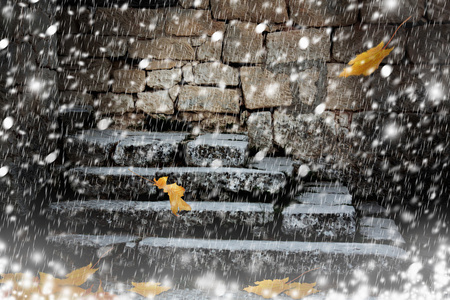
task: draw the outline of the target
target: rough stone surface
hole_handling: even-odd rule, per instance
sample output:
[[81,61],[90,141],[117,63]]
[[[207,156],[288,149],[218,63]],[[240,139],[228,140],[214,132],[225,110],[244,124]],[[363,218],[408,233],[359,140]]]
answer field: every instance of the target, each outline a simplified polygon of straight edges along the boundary
[[59,92],[60,98],[59,102],[61,106],[62,105],[64,104],[71,105],[76,105],[81,106],[85,105],[89,105],[93,106],[94,102],[92,94],[69,91],[65,91],[67,92]]
[[328,193],[306,192],[295,197],[295,201],[306,205],[329,206],[335,206],[348,205],[348,206],[352,205],[352,196],[349,194],[336,194]]
[[199,64],[193,67],[194,80],[195,84],[202,85],[208,85],[213,84],[221,86],[237,86],[239,83],[239,73],[238,69],[216,62],[218,63],[205,63]]
[[415,27],[410,30],[406,47],[409,57],[413,63],[420,64],[428,64],[432,63],[437,64],[450,64],[450,57],[447,55],[450,50],[450,24],[436,25],[432,25],[428,25]]
[[88,105],[78,106],[75,105],[66,107],[62,105],[59,110],[59,117],[61,121],[62,129],[64,133],[72,133],[85,128],[92,126],[93,122],[93,107]]
[[397,226],[393,220],[383,218],[367,217],[363,217],[360,221],[360,227],[358,232],[365,240],[369,240],[373,241],[390,243],[396,245],[401,245],[406,243],[399,231]]
[[321,79],[320,70],[315,67],[298,72],[295,76],[299,76],[295,82],[291,83],[295,90],[293,102],[292,106],[294,106],[294,111],[302,110],[305,106],[309,108],[309,110],[313,109],[317,106],[318,97],[320,100],[319,93],[319,80]]
[[111,116],[112,125],[111,123],[108,128],[110,129],[121,130],[127,130],[125,129],[134,130],[144,130],[146,122],[146,116],[142,113],[137,114],[135,113],[126,113],[122,114],[115,114]]
[[234,133],[241,133],[243,130],[239,126],[239,117],[235,115],[217,114],[211,114],[209,118],[205,119],[200,122],[200,127],[204,130],[208,132],[213,132]]
[[183,81],[186,83],[190,83],[192,84],[194,82],[193,67],[194,64],[190,63],[188,63],[182,67]]
[[94,104],[97,110],[103,113],[119,113],[132,112],[134,109],[134,101],[131,95],[120,94],[108,93],[106,94],[99,94],[97,99]]
[[129,54],[131,58],[152,58],[162,60],[167,59],[180,60],[184,60],[191,61],[195,59],[195,49],[191,46],[189,38],[182,37],[180,38],[159,38],[151,40],[141,40],[135,41],[129,45]]
[[358,0],[319,1],[294,0],[288,0],[292,19],[295,24],[306,26],[320,27],[327,26],[344,26],[356,23],[358,19]]
[[222,51],[222,41],[210,41],[208,40],[203,43],[197,48],[196,59],[200,61],[219,61],[221,57]]
[[[338,62],[347,63],[354,58],[355,58],[358,53],[362,53],[377,45],[382,41],[386,44],[398,26],[390,25],[365,25],[357,25],[349,27],[344,27],[336,28],[333,35],[332,57]],[[397,32],[393,40],[390,42],[389,47],[395,47],[393,51],[383,60],[383,63],[398,64],[402,59],[405,54],[405,48],[407,35],[406,30],[403,28]]]
[[129,133],[127,137],[121,140],[118,143],[112,156],[112,158],[115,164],[127,166],[142,166],[169,165],[173,163],[178,152],[179,145],[186,137],[188,133],[163,133],[151,132],[147,133],[141,132]]
[[261,160],[257,160],[254,158],[252,163],[249,164],[250,169],[251,168],[268,171],[277,172],[283,172],[290,179],[294,174],[294,169],[293,162],[290,158],[284,157],[265,157]]
[[65,34],[71,34],[86,33],[92,30],[92,25],[89,23],[92,18],[92,12],[90,9],[86,9],[86,6],[70,6],[68,5],[61,9],[56,12],[56,20],[60,22],[60,26],[58,28],[58,33]]
[[166,59],[162,60],[151,60],[146,67],[145,70],[162,70],[171,69],[175,67],[182,67],[182,63],[180,61],[176,61],[169,59]]
[[389,0],[363,0],[360,11],[362,22],[367,23],[395,23],[399,24],[405,20],[410,16],[413,16],[408,22],[419,22],[424,14],[425,1],[419,0],[405,0],[401,2],[393,2]]
[[272,148],[273,141],[272,118],[272,114],[269,112],[253,112],[249,117],[247,121],[247,125],[249,141],[249,147],[258,150],[268,150]]
[[188,202],[193,210],[180,212],[178,216],[174,216],[167,201],[139,201],[117,200],[85,200],[54,203],[49,206],[50,218],[58,218],[75,226],[94,222],[96,226],[101,226],[113,229],[121,229],[130,230],[141,235],[158,234],[163,230],[170,230],[173,235],[194,236],[196,231],[201,231],[203,236],[204,231],[215,231],[216,221],[220,220],[221,228],[229,232],[237,233],[245,228],[246,234],[258,236],[263,233],[268,234],[266,228],[273,220],[274,216],[272,204],[235,202],[231,203],[221,202]]
[[230,20],[237,19],[243,21],[247,21],[257,23],[268,21],[271,23],[281,23],[287,21],[288,17],[285,1],[281,0],[259,0],[237,1],[233,1],[211,0],[211,8],[213,16],[215,19]]
[[325,104],[327,109],[334,110],[360,110],[369,108],[369,104],[366,98],[368,87],[367,80],[356,76],[352,76],[347,78],[339,77],[339,75],[347,65],[341,64],[327,64],[327,83],[328,81],[327,90],[327,95]]
[[251,23],[239,22],[235,21],[228,24],[224,40],[222,58],[225,63],[263,63],[265,59],[265,53],[263,45],[264,38],[262,34],[257,32],[256,29],[257,24]]
[[253,109],[281,106],[289,106],[292,102],[292,95],[290,87],[290,80],[288,75],[282,74],[275,74],[265,69],[258,67],[242,67],[240,70],[243,94],[246,108]]
[[447,22],[450,21],[450,4],[448,1],[444,0],[427,0],[426,7],[426,16],[428,20],[443,22]]
[[79,56],[82,54],[87,54],[94,57],[118,57],[126,55],[128,44],[125,38],[95,35],[79,35],[73,36],[69,35],[67,36],[60,36],[58,51],[59,55],[69,56],[70,55]]
[[170,70],[159,70],[147,72],[146,84],[151,88],[158,89],[169,89],[181,81],[182,73],[181,69],[174,69]]
[[332,184],[328,184],[324,183],[323,185],[319,184],[315,183],[317,184],[305,184],[303,190],[303,191],[312,193],[316,193],[341,194],[350,194],[350,193],[347,187],[340,185]]
[[347,238],[354,238],[356,230],[356,213],[353,207],[349,206],[331,206],[296,204],[292,204],[283,210],[282,214],[283,218],[281,229],[284,234],[291,235],[297,240],[302,238],[310,240],[312,238],[331,240],[338,240]]
[[[234,274],[234,272],[242,273],[253,274],[264,274],[269,278],[278,278],[292,274],[301,274],[302,270],[320,268],[328,273],[335,272],[342,274],[352,273],[356,268],[367,269],[367,262],[383,270],[397,270],[404,266],[407,252],[395,246],[371,244],[347,243],[268,241],[214,240],[146,238],[138,243],[138,251],[143,260],[156,269],[173,269],[175,265],[178,271],[188,271],[199,270]],[[212,251],[215,255],[211,255]]]
[[145,71],[137,70],[114,70],[113,73],[114,81],[112,85],[112,91],[116,93],[135,93],[142,92],[145,88],[145,82],[146,84],[145,75]]
[[166,20],[164,27],[165,32],[167,35],[178,36],[200,36],[204,35],[211,36],[214,32],[219,31],[224,32],[225,28],[225,23],[212,20],[210,11],[206,10],[186,9],[168,9],[167,15],[165,16]]
[[209,5],[209,0],[178,0],[179,4],[184,8],[190,8],[203,9],[207,9]]
[[[156,178],[169,176],[169,182],[175,182],[182,186],[186,189],[187,193],[201,189],[207,191],[206,199],[211,200],[216,197],[220,198],[220,194],[226,192],[236,193],[241,192],[265,192],[273,194],[282,192],[286,184],[286,178],[284,174],[280,172],[273,172],[236,168],[176,167],[170,168],[157,169],[151,168],[133,168],[132,170],[143,177],[150,178]],[[138,195],[149,195],[157,193],[157,188],[144,182],[144,180],[130,172],[127,167],[112,167],[108,168],[96,167],[89,168],[74,168],[69,171],[69,175],[71,179],[71,186],[78,193],[96,197],[100,195],[108,197],[111,195],[116,195],[120,197],[134,197]]]
[[[331,45],[329,32],[325,29],[321,28],[321,29],[310,28],[308,29],[296,30],[281,32],[269,33],[267,36],[267,63],[270,64],[294,62],[301,62],[305,60],[319,60],[330,61],[330,51]],[[305,49],[299,46],[299,43],[302,38],[308,42]]]
[[64,70],[62,73],[58,73],[58,88],[65,91],[70,90],[82,91],[84,90],[96,92],[104,92],[108,91],[109,85],[108,81],[110,80],[111,63],[109,60],[95,59],[90,59],[85,61],[84,62],[84,67],[80,68],[78,64],[61,64]]
[[180,92],[177,106],[179,111],[215,112],[220,113],[239,113],[240,109],[240,95],[237,90],[208,87],[204,87],[184,86]]
[[358,203],[356,206],[357,211],[363,216],[376,216],[380,217],[383,216],[387,216],[388,212],[387,210],[376,202],[361,202],[363,203]]
[[157,91],[155,92],[145,92],[137,94],[138,99],[136,102],[136,110],[141,111],[147,113],[153,113],[174,114],[174,106],[173,101],[170,96],[168,91]]
[[239,167],[243,166],[246,161],[248,144],[247,137],[242,135],[224,134],[206,134],[198,137],[194,140],[188,143],[185,148],[185,161],[188,166],[194,166]]

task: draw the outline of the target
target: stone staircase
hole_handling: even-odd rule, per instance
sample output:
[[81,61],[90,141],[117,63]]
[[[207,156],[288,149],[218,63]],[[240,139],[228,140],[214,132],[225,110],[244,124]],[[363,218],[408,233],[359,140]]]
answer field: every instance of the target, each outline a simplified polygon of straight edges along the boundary
[[[83,130],[66,136],[64,140],[64,176],[74,193],[73,198],[49,204],[47,216],[60,226],[47,240],[54,248],[54,255],[75,264],[94,262],[104,253],[110,251],[103,260],[104,277],[116,280],[144,280],[153,279],[159,282],[169,279],[177,288],[195,288],[198,277],[207,276],[229,282],[237,282],[242,287],[264,279],[295,277],[308,270],[320,268],[310,275],[322,279],[320,288],[335,288],[341,280],[356,270],[369,270],[372,277],[378,279],[385,274],[403,267],[407,254],[402,248],[404,242],[394,222],[382,216],[382,209],[355,209],[350,193],[345,186],[334,182],[298,182],[296,162],[284,157],[269,157],[258,160],[249,156],[247,136],[232,134],[203,134],[196,136],[183,132],[148,132],[109,130]],[[150,183],[135,175],[131,171],[151,180],[167,175],[169,184],[175,182],[187,189],[184,199],[193,207],[191,212],[181,212],[178,217],[171,213],[168,197]]]

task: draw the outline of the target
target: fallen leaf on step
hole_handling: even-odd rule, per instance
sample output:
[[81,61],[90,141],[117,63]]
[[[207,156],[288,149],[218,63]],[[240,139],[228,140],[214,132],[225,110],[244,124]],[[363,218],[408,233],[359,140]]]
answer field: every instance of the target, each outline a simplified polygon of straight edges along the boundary
[[132,282],[133,288],[129,290],[131,291],[141,295],[145,297],[151,298],[157,295],[170,289],[170,287],[160,286],[160,283],[147,282],[139,283]]
[[283,279],[268,280],[258,281],[254,283],[258,286],[249,286],[244,289],[245,291],[259,295],[267,299],[275,297],[280,294],[289,289],[290,289],[291,283],[288,284],[289,279],[288,277]]
[[190,205],[185,202],[182,198],[184,194],[185,190],[183,187],[179,186],[175,183],[167,185],[167,177],[162,177],[158,179],[159,180],[154,179],[154,183],[159,189],[163,189],[169,196],[172,213],[178,216],[178,212],[183,210],[190,211],[191,209]]
[[312,294],[321,292],[313,287],[317,284],[315,283],[292,283],[291,285],[291,289],[288,290],[284,292],[287,295],[294,299],[300,299]]

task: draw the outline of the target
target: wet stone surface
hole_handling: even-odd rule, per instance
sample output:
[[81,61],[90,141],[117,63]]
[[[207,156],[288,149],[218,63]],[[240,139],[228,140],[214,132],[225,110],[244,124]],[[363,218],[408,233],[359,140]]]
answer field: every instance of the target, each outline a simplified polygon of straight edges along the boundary
[[359,228],[358,233],[362,236],[364,240],[381,243],[391,244],[399,246],[405,246],[405,241],[399,231],[397,226],[393,220],[385,218],[371,217],[363,217],[359,223]]

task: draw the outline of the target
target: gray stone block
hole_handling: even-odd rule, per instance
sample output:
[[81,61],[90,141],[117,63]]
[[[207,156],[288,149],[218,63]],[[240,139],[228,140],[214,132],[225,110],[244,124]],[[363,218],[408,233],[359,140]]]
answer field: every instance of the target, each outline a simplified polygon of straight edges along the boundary
[[299,202],[303,204],[316,205],[336,206],[343,205],[352,205],[352,196],[348,194],[339,194],[319,193],[305,193],[295,197],[295,201]]
[[450,46],[449,42],[450,38],[450,24],[426,24],[428,25],[414,27],[410,29],[406,49],[409,57],[414,64],[450,64],[450,59],[448,55],[450,50]]
[[251,168],[273,172],[283,172],[288,178],[292,178],[294,175],[294,161],[287,157],[266,157],[259,161],[255,161],[249,164],[250,169]]
[[292,204],[283,210],[282,214],[283,218],[281,229],[283,233],[294,236],[297,241],[300,238],[309,239],[313,238],[320,239],[332,240],[354,238],[356,230],[356,214],[355,209],[351,206],[344,205],[338,206],[317,205],[299,204]]
[[237,20],[248,21],[258,23],[260,22],[281,23],[288,20],[288,16],[287,12],[286,3],[281,0],[257,0],[237,1],[233,1],[211,0],[211,9],[214,18],[225,20]]
[[118,165],[145,166],[166,165],[174,162],[178,151],[179,144],[187,137],[188,133],[181,133],[137,132],[135,133],[129,133],[127,137],[118,142],[112,157],[113,161]]
[[362,23],[379,23],[383,24],[388,23],[395,23],[399,24],[410,16],[413,17],[407,22],[411,23],[420,21],[424,14],[425,4],[426,1],[418,0],[404,0],[400,2],[387,0],[363,0],[361,4],[360,12]]
[[[237,168],[176,167],[170,168],[157,169],[153,168],[133,168],[132,170],[138,174],[150,180],[165,176],[169,176],[169,183],[175,182],[184,187],[188,193],[200,190],[208,192],[205,198],[209,200],[215,196],[220,198],[220,193],[225,192],[237,193],[240,192],[264,192],[274,194],[282,192],[286,184],[286,178],[284,174],[280,172],[272,172],[257,170]],[[81,168],[82,167],[69,170],[70,183],[73,189],[79,193],[89,196],[106,196],[115,195],[121,197],[134,197],[138,195],[153,195],[157,193],[157,188],[134,174],[126,167],[97,167]]]
[[248,131],[249,143],[249,147],[258,150],[268,151],[272,148],[273,140],[272,117],[271,112],[264,111],[266,112],[255,112],[251,114],[248,118],[246,122]]
[[358,19],[358,1],[354,0],[339,0],[335,1],[288,1],[292,19],[295,24],[303,26],[321,27],[326,26],[344,26],[356,23]]
[[359,228],[358,232],[364,240],[369,240],[373,242],[381,242],[400,246],[405,244],[405,241],[399,231],[397,226],[393,220],[384,218],[370,217],[363,217],[359,223]]
[[185,148],[185,161],[188,166],[194,166],[239,167],[244,165],[247,158],[248,141],[246,136],[231,134],[206,134],[198,137],[194,140],[188,143]]
[[235,21],[233,21],[227,25],[226,35],[225,36],[223,46],[222,60],[226,63],[263,63],[265,59],[265,53],[263,44],[264,38],[262,32],[257,32],[256,29],[257,24]]
[[303,186],[303,191],[307,192],[316,193],[338,194],[344,194],[348,195],[350,193],[349,192],[348,188],[342,185],[336,183],[330,182],[318,182],[316,183],[308,183]]

